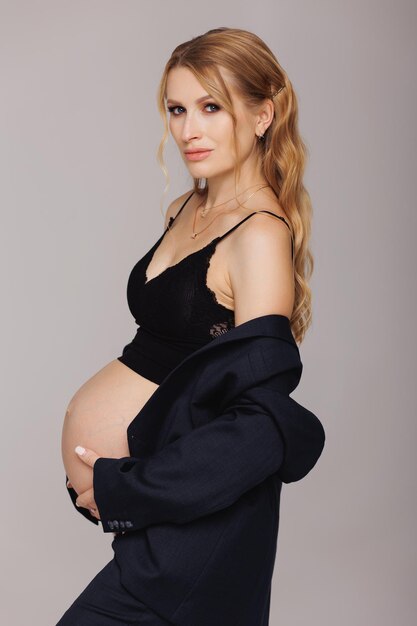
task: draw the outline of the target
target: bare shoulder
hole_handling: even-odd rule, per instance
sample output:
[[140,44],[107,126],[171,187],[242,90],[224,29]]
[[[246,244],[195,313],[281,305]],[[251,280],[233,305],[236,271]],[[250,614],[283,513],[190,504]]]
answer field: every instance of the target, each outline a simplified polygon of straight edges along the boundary
[[228,261],[228,272],[235,304],[235,317],[237,325],[253,317],[273,313],[278,313],[290,317],[293,309],[294,301],[294,280],[291,250],[291,234],[289,228],[282,219],[276,219],[281,216],[289,223],[283,212],[278,212],[273,215],[258,210],[235,231],[236,236],[230,249],[230,257]]
[[167,209],[165,216],[165,228],[166,228],[171,217],[175,217],[178,211],[187,198],[191,195],[194,190],[191,189],[186,192],[175,199],[170,203]]
[[242,255],[246,255],[250,249],[266,246],[267,251],[281,251],[281,255],[285,255],[289,249],[291,259],[291,243],[292,231],[290,223],[285,213],[281,210],[273,210],[269,209],[258,209],[237,229],[233,244],[233,250],[239,259]]

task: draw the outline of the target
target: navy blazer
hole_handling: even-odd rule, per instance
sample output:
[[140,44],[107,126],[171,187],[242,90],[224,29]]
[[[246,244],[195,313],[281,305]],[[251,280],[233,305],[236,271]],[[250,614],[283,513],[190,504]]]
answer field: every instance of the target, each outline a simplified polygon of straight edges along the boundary
[[[302,371],[299,350],[292,334],[289,319],[283,315],[269,314],[252,319],[231,329],[185,358],[163,381],[129,425],[127,431],[130,456],[117,459],[99,457],[93,467],[94,495],[104,532],[121,531],[113,540],[112,547],[121,570],[121,581],[132,594],[166,619],[182,626],[266,626],[268,622],[271,584],[277,543],[281,484],[300,480],[314,467],[324,447],[325,431],[318,417],[289,396],[299,383]],[[83,508],[76,509],[97,525],[98,521]],[[76,492],[68,488],[75,507]]]

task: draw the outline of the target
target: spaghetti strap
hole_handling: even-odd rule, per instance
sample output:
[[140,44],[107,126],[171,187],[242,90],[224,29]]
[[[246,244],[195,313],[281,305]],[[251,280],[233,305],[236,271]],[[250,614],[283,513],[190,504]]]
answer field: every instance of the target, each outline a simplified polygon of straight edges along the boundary
[[260,213],[268,213],[273,216],[283,221],[287,226],[290,231],[291,237],[291,253],[293,259],[294,251],[294,244],[293,237],[290,226],[283,216],[279,216],[272,212],[267,210],[260,210],[250,214],[247,216],[218,238],[219,241],[224,238],[239,226],[253,215]]
[[177,213],[174,217],[171,216],[169,220],[168,226],[170,226],[181,212],[190,199],[194,194],[194,190],[187,199],[186,199]]

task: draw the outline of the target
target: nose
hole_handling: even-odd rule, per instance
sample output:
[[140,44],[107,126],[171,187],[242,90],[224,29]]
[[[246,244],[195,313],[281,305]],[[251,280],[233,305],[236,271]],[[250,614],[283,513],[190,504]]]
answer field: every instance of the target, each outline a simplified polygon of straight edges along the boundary
[[182,131],[182,141],[186,144],[190,143],[193,140],[198,139],[201,135],[201,131],[199,127],[198,123],[195,117],[190,114],[188,114],[183,118],[184,120]]

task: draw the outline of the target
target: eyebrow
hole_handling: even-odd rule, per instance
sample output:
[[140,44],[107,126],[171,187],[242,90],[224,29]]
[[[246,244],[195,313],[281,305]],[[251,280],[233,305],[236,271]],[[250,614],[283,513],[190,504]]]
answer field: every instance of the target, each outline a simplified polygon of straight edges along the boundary
[[[210,99],[213,97],[208,94],[206,95],[201,97],[196,100],[196,104],[198,104],[208,99]],[[167,104],[170,103],[180,104],[180,102],[176,100],[170,98],[168,99],[167,100]]]

